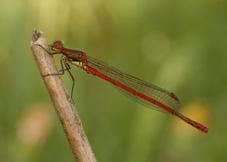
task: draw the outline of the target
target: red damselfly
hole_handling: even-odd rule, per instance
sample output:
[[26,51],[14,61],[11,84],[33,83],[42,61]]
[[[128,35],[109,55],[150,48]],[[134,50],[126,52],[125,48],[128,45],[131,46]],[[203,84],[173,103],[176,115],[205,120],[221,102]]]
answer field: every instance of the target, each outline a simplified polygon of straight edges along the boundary
[[68,71],[70,75],[73,80],[73,83],[71,95],[72,96],[73,89],[74,85],[74,80],[73,76],[70,71],[70,65],[75,65],[86,71],[88,73],[96,76],[111,83],[115,86],[126,92],[135,98],[150,106],[150,107],[154,107],[154,106],[158,109],[176,116],[197,129],[206,133],[208,132],[208,128],[205,126],[185,116],[176,109],[179,108],[180,104],[178,97],[173,93],[165,90],[159,87],[152,84],[146,82],[140,79],[130,75],[122,72],[114,67],[110,66],[102,61],[95,59],[89,56],[84,52],[82,51],[65,48],[62,41],[56,41],[50,46],[51,50],[50,54],[62,54],[61,61],[61,65],[62,69],[60,70],[58,74],[48,74],[45,76],[54,75],[63,75],[65,71]]

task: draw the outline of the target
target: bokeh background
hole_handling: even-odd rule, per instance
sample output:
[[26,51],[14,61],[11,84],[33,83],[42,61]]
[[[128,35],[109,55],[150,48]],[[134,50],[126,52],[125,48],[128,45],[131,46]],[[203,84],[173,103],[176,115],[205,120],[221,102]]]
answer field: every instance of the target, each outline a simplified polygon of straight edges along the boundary
[[[86,132],[97,158],[101,162],[183,162],[222,162],[227,161],[227,90],[227,54],[227,2],[223,0],[171,0],[114,0],[110,1],[100,0],[0,0],[0,67],[1,71],[0,86],[0,162],[48,162],[52,161],[59,162],[65,161],[73,162],[74,159],[65,136],[38,71],[30,49],[31,32],[35,28],[43,31],[49,43],[57,39],[63,40],[67,47],[82,49],[92,56],[102,60],[124,71],[160,86],[177,94],[181,100],[182,106],[180,111],[193,119],[208,125],[210,129],[208,134],[202,133],[170,115],[151,110],[121,94],[118,90],[109,84],[76,68],[73,71],[76,79],[75,100]],[[62,78],[70,91],[71,85],[70,78],[66,75]],[[58,65],[58,56],[55,61]]]

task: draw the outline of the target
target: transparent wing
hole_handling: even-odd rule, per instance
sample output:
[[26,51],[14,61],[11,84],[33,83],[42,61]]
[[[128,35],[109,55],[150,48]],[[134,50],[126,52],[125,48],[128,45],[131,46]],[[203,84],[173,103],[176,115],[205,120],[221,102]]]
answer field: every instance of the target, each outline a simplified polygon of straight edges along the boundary
[[[174,93],[165,90],[155,85],[146,82],[140,79],[128,74],[122,72],[116,68],[109,65],[101,61],[88,56],[87,61],[88,61],[88,65],[98,70],[105,75],[135,90],[143,94],[152,98],[156,101],[160,102],[165,105],[174,109],[177,109],[180,105],[179,99],[177,97]],[[120,88],[115,84],[113,83],[114,85],[124,92],[130,96],[146,105],[146,106],[154,108],[154,105],[156,108],[156,110],[162,110],[159,108],[153,104],[145,99],[131,93]]]

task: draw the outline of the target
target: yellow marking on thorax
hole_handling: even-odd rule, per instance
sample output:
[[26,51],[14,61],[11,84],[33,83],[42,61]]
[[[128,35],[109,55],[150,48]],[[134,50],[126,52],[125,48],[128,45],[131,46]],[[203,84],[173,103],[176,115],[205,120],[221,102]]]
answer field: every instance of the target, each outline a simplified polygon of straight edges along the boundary
[[82,62],[78,61],[72,61],[71,63],[76,66],[83,69],[86,69],[86,65],[85,67]]

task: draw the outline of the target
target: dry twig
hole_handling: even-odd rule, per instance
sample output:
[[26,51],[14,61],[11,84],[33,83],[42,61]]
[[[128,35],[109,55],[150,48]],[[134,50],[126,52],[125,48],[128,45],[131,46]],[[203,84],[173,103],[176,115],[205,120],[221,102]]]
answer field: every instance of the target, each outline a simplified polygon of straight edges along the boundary
[[[77,111],[70,98],[66,93],[62,80],[56,75],[51,75],[53,76],[42,77],[54,105],[56,111],[63,127],[66,135],[70,144],[72,151],[76,159],[80,162],[96,162],[96,159],[83,129],[81,121]],[[40,47],[41,46],[47,49],[47,45],[46,41],[41,32],[34,29],[31,44],[31,48],[36,61],[38,65],[41,76],[48,74],[56,74],[57,70],[52,57],[45,50]]]

